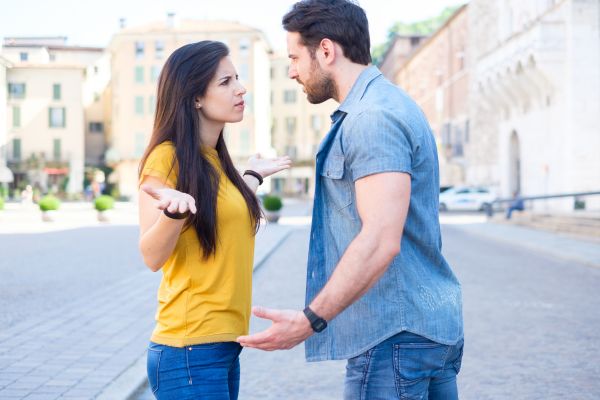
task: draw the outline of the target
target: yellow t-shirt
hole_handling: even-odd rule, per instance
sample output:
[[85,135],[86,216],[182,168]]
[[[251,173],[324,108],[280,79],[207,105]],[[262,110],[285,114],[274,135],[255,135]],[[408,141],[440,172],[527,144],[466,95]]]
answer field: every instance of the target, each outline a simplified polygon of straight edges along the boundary
[[[158,292],[158,307],[156,315],[156,325],[151,338],[153,342],[176,347],[213,342],[234,341],[238,336],[248,334],[251,302],[252,269],[254,253],[254,232],[246,203],[242,195],[224,173],[216,149],[203,148],[203,152],[219,173],[219,188],[217,202],[217,242],[215,254],[205,260],[195,229],[191,227],[181,233],[173,252],[162,268],[163,275]],[[152,176],[163,180],[168,187],[175,188],[178,171],[177,164],[171,169],[176,150],[170,141],[156,147],[149,156],[142,171],[142,179],[146,176]]]

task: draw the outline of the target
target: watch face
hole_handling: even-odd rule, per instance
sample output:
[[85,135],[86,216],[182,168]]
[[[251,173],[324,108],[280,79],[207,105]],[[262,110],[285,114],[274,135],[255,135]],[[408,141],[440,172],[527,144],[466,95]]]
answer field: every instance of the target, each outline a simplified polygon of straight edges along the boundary
[[322,331],[326,328],[327,324],[323,319],[318,319],[314,322],[313,327],[313,328],[316,332],[320,332]]

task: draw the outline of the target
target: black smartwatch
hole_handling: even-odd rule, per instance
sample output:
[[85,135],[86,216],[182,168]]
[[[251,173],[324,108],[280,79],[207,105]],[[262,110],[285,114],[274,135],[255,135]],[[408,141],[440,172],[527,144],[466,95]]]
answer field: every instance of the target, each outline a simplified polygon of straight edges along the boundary
[[318,333],[324,330],[327,326],[327,321],[320,317],[311,310],[309,306],[307,306],[303,311],[305,315],[308,319],[310,323],[313,330]]

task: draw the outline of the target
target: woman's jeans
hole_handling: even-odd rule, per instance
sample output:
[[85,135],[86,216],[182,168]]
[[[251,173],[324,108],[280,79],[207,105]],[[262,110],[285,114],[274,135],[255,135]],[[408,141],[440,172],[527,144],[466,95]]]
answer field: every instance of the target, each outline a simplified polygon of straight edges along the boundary
[[423,337],[409,332],[402,332],[382,342],[366,352],[358,356],[348,360],[344,396],[344,400],[389,400],[393,399],[422,400],[457,400],[458,396],[456,380],[456,376],[460,370],[463,348],[463,340],[452,346],[439,344]]
[[158,400],[181,400],[190,399],[223,400],[234,400],[238,398],[240,375],[239,355],[242,349],[237,342],[226,342],[195,345],[180,348],[162,345],[151,342],[148,348],[147,364],[148,378],[151,390]]

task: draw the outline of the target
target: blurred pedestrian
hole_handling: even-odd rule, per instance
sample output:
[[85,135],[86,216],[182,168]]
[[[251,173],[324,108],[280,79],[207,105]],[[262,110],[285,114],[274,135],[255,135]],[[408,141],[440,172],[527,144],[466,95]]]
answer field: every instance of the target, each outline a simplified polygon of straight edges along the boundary
[[520,196],[518,191],[513,192],[513,198],[507,210],[506,218],[507,220],[511,219],[512,213],[515,211],[523,211],[524,209],[524,201],[521,196]]

